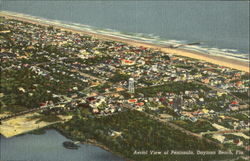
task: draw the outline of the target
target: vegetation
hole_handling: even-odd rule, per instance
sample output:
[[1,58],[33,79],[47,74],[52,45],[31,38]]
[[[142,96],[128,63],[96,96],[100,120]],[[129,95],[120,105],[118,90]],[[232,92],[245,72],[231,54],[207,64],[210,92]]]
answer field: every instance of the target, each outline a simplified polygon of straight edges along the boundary
[[110,56],[95,56],[95,57],[87,59],[86,58],[85,64],[88,65],[94,65],[99,64],[105,61],[106,60],[113,58]]
[[110,83],[105,83],[100,85],[99,85],[92,88],[92,89],[97,90],[99,91],[97,92],[104,93],[106,88],[110,88],[111,87]]
[[199,120],[196,122],[192,122],[188,120],[176,120],[178,121],[173,121],[173,122],[181,127],[182,127],[186,129],[195,133],[197,133],[209,131],[216,131],[216,130],[209,122],[201,120]]
[[248,142],[248,140],[243,137],[231,134],[225,134],[223,135],[227,138],[224,139],[229,140],[233,140],[238,139],[245,142]]
[[[149,155],[133,155],[135,150],[153,150],[158,151],[175,149],[176,150],[213,150],[218,149],[217,145],[198,139],[193,136],[190,136],[178,130],[176,130],[156,121],[151,119],[141,112],[128,110],[129,111],[122,112],[115,115],[99,118],[79,119],[79,117],[75,117],[67,123],[54,125],[53,126],[57,129],[62,132],[67,136],[77,140],[93,139],[102,144],[106,146],[113,151],[122,155],[128,158],[136,160],[171,160],[173,156],[165,155],[159,155],[155,156]],[[115,137],[111,136],[110,133],[111,130],[117,131],[122,133],[121,136]],[[180,156],[175,156],[176,157],[180,160]]]
[[193,91],[197,90],[198,91],[202,90],[207,91],[209,90],[209,88],[205,86],[191,82],[169,82],[169,83],[162,85],[149,87],[136,89],[135,92],[137,96],[139,92],[140,93],[143,93],[146,97],[150,97],[154,96],[159,92],[164,92],[180,94],[181,92],[188,91]]
[[243,132],[244,134],[250,137],[250,131],[246,131],[248,132]]
[[46,130],[44,129],[36,129],[36,130],[29,132],[29,134],[40,135],[42,135],[46,133]]
[[181,64],[178,64],[174,65],[175,67],[187,69],[191,69],[194,68],[190,65]]
[[117,82],[124,81],[129,81],[127,80],[131,77],[129,75],[117,73],[113,73],[115,74],[108,80],[115,83]]
[[249,117],[247,115],[239,113],[234,113],[236,114],[232,114],[231,116],[237,119],[244,121],[247,121],[245,122],[249,121]]
[[42,122],[40,121],[48,122],[52,122],[61,121],[61,119],[57,116],[53,114],[47,114],[49,113],[45,114],[34,115],[28,118],[31,120],[34,119],[38,119],[37,122]]
[[[47,90],[52,90],[50,89],[52,88],[47,85],[50,83],[49,80],[45,79],[41,76],[36,75],[35,73],[31,71],[27,68],[24,68],[20,70],[10,70],[12,71],[6,70],[2,72],[1,73],[2,77],[1,82],[1,91],[5,94],[4,96],[0,98],[5,103],[7,108],[2,110],[12,111],[10,112],[16,112],[21,111],[18,109],[29,108],[33,108],[37,107],[43,102],[49,100],[53,100],[51,101],[57,102],[58,100],[53,98],[51,93],[48,93]],[[54,87],[52,87],[56,89],[59,85],[54,83]],[[35,87],[34,84],[38,84]],[[11,109],[11,108],[15,108],[16,109]],[[48,88],[43,88],[46,87]]]
[[248,101],[250,104],[248,93],[246,92],[232,92],[232,94],[236,96],[245,101]]

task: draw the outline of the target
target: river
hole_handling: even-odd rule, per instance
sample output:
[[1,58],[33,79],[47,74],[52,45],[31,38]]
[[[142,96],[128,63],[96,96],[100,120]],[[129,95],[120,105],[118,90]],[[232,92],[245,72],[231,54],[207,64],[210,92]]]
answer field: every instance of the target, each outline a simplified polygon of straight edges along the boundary
[[107,151],[93,145],[87,144],[81,144],[79,149],[75,150],[67,149],[62,146],[62,142],[70,140],[63,136],[55,130],[47,130],[45,134],[41,135],[27,134],[6,139],[2,136],[0,136],[0,160],[3,161],[17,161],[15,160],[22,161],[123,161],[125,160]]

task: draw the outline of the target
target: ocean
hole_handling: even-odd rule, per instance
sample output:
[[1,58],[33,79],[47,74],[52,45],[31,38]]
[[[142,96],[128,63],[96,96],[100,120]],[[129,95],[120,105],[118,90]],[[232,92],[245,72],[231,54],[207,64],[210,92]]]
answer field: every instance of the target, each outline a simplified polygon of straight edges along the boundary
[[33,18],[51,21],[55,23],[69,26],[73,28],[80,29],[97,33],[105,34],[147,42],[166,45],[173,45],[200,42],[200,46],[187,46],[182,48],[198,51],[209,54],[218,55],[249,61],[249,2],[245,1],[178,1],[124,1],[59,1],[41,1],[37,0],[33,1],[29,1],[3,0],[1,3],[1,10],[14,12],[34,16]]

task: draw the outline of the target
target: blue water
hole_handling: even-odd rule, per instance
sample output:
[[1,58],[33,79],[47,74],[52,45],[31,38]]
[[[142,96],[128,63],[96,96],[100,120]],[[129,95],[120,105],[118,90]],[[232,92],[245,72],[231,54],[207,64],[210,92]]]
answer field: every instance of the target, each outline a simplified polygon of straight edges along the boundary
[[28,134],[7,139],[0,135],[0,160],[3,161],[124,161],[119,157],[118,157],[113,154],[98,147],[91,145],[85,144],[81,144],[81,147],[77,150],[66,149],[62,145],[62,143],[69,140],[54,130],[47,130],[45,135],[36,135]]
[[177,43],[198,42],[202,42],[202,48],[195,46],[193,49],[202,50],[209,54],[233,56],[247,59],[249,54],[249,2],[245,1],[155,1],[91,1],[30,1],[10,1],[4,0],[1,4],[1,9],[4,10],[17,12],[45,18],[87,25],[95,27],[99,29],[112,29],[108,32],[116,32],[116,34],[122,34],[151,38],[154,43]]

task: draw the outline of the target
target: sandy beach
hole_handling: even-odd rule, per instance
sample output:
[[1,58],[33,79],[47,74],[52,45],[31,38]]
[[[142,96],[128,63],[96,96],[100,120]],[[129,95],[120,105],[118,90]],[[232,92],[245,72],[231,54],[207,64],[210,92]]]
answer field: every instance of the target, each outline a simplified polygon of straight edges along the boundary
[[[59,25],[52,25],[56,28],[58,28],[64,30],[82,34],[90,35],[100,39],[116,41],[125,43],[134,46],[141,46],[160,50],[166,53],[178,55],[192,58],[205,61],[210,63],[219,65],[247,72],[249,73],[249,63],[244,61],[241,61],[236,59],[220,56],[211,55],[197,52],[195,51],[191,51],[183,49],[175,49],[166,47],[159,45],[141,42],[133,40],[131,40],[120,38],[113,36],[103,35],[85,31],[73,29],[68,27],[63,27]],[[9,19],[14,19],[22,21],[45,26],[50,26],[50,25],[41,21],[31,19],[17,16],[15,15],[0,12],[0,16],[2,16]]]

